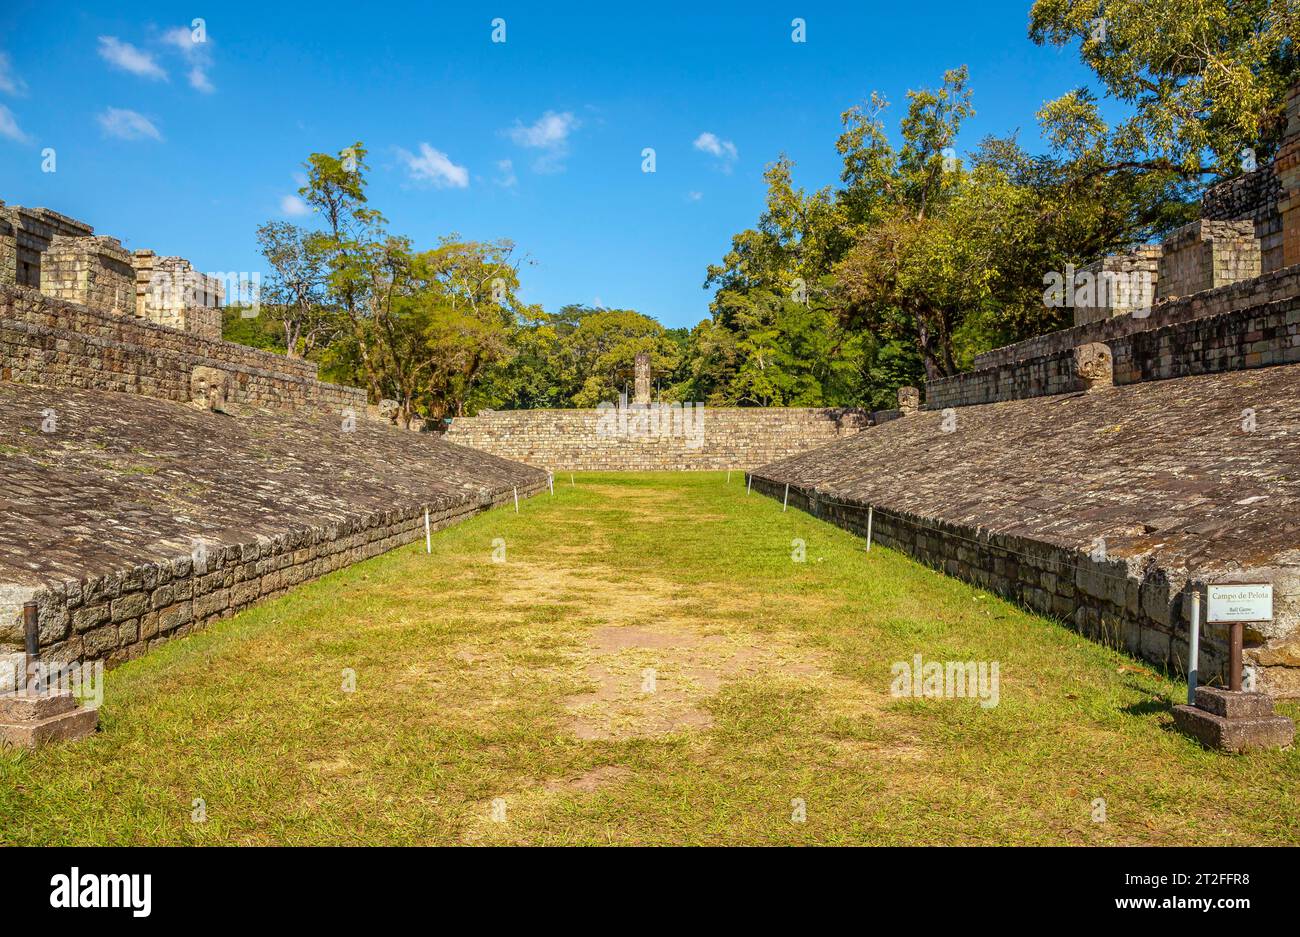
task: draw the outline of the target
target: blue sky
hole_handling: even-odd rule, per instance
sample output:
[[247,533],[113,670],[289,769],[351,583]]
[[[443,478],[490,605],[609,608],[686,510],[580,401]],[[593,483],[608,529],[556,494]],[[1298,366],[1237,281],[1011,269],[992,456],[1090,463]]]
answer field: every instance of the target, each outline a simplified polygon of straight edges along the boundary
[[[937,85],[945,68],[969,65],[976,110],[957,148],[972,149],[984,135],[1020,129],[1027,145],[1040,147],[1034,114],[1042,103],[1090,79],[1072,50],[1036,48],[1026,37],[1029,2],[806,3],[566,5],[462,2],[385,5],[363,3],[71,4],[2,0],[0,33],[0,200],[61,210],[137,247],[188,257],[202,270],[261,270],[253,230],[266,219],[296,220],[292,197],[306,155],[361,140],[371,149],[371,202],[389,218],[391,229],[427,246],[451,231],[474,239],[512,238],[532,262],[523,272],[524,298],[553,310],[569,302],[638,309],[671,326],[692,325],[709,314],[704,269],[726,252],[732,234],[754,223],[763,203],[762,170],[783,151],[796,161],[796,182],[810,189],[835,181],[839,168],[834,148],[841,112],[877,89],[891,98],[890,129],[895,130],[909,88]],[[194,17],[203,17],[208,41],[200,47],[182,41]],[[644,147],[656,149],[657,172],[641,172]],[[806,20],[806,43],[791,42],[793,18]],[[506,43],[491,42],[493,18],[506,21]],[[57,172],[42,172],[42,149],[56,151]]]

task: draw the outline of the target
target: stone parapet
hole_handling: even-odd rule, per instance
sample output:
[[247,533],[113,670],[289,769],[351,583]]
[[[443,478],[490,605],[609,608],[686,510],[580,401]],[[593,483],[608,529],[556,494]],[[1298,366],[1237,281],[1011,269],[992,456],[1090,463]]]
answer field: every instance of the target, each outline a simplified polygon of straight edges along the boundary
[[[1108,256],[1080,269],[1076,275],[1076,300],[1074,306],[1074,322],[1076,326],[1110,318],[1150,310],[1157,296],[1159,270],[1160,248],[1153,245],[1145,245],[1124,254]],[[1086,293],[1079,292],[1081,286],[1087,289]]]
[[1300,265],[1282,269],[1255,279],[1232,284],[1191,296],[1157,302],[1148,316],[1117,316],[1045,334],[974,356],[974,369],[978,370],[1060,353],[1080,345],[1096,342],[1109,342],[1123,336],[1164,326],[1260,305],[1300,295]]
[[554,410],[485,411],[474,417],[455,419],[445,437],[450,441],[557,471],[613,470],[628,471],[724,470],[750,467],[830,443],[867,426],[870,419],[866,411],[838,408],[726,408],[655,405],[644,407]]
[[42,257],[55,236],[87,237],[94,234],[93,227],[63,214],[44,208],[28,208],[20,206],[7,206],[0,202],[0,245],[4,239],[4,230],[7,226],[12,238],[13,258],[12,279],[8,278],[7,267],[0,264],[0,285],[14,285],[39,288],[41,277]]
[[230,342],[205,338],[194,334],[60,300],[26,289],[0,286],[0,381],[102,389],[182,402],[194,401],[194,373],[197,368],[215,369],[227,375],[229,403],[258,407],[324,410],[337,415],[342,408],[352,409],[359,420],[365,417],[367,400],[364,390],[319,382],[315,362],[290,358]]
[[1202,199],[1200,215],[1203,219],[1215,221],[1249,221],[1253,223],[1255,238],[1260,241],[1261,273],[1270,273],[1284,266],[1282,218],[1279,209],[1281,186],[1274,165],[1268,165],[1216,184],[1207,190]]
[[188,260],[178,257],[161,257],[149,250],[136,250],[133,255],[136,285],[135,315],[148,321],[215,340],[221,339],[224,290],[221,281],[196,271]]

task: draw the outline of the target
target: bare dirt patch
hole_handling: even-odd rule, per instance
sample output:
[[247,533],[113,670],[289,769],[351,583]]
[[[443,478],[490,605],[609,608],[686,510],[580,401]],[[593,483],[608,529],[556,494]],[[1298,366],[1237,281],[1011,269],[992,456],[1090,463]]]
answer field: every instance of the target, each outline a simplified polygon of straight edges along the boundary
[[579,739],[590,740],[624,739],[709,728],[713,721],[705,703],[729,681],[781,674],[809,680],[825,675],[814,652],[794,645],[787,639],[772,637],[760,646],[752,644],[752,635],[704,633],[714,623],[666,617],[652,626],[611,624],[594,628],[589,636],[584,673],[591,690],[569,697],[565,704],[572,715],[570,728]]
[[604,786],[621,780],[632,773],[628,768],[618,765],[606,765],[595,768],[575,777],[560,779],[551,779],[545,782],[545,789],[552,792],[572,792],[591,793]]

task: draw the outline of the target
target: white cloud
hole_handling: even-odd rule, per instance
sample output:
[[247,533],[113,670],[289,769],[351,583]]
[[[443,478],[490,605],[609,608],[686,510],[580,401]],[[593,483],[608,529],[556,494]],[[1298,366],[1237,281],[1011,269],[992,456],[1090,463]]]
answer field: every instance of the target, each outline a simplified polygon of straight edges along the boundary
[[293,194],[289,194],[282,197],[280,201],[280,208],[282,214],[292,217],[299,217],[307,215],[311,213],[311,209],[304,200],[297,195]]
[[738,149],[732,141],[723,140],[711,132],[703,132],[695,140],[693,144],[694,148],[711,155],[720,160],[724,172],[730,172],[732,166],[738,158]]
[[158,141],[162,140],[161,134],[151,121],[137,112],[127,109],[109,107],[96,118],[106,135],[126,140],[152,139]]
[[689,201],[696,202],[702,200],[703,196],[703,193],[699,191],[690,191],[687,196]]
[[211,93],[215,91],[215,87],[211,82],[207,75],[205,70],[201,67],[195,65],[188,74],[188,78],[192,87],[201,92],[206,93]]
[[512,160],[508,159],[503,159],[498,161],[496,165],[500,173],[499,177],[495,180],[498,185],[507,188],[514,187],[517,183],[517,176],[514,170]]
[[99,36],[99,55],[111,65],[136,75],[154,80],[167,80],[167,75],[164,69],[158,65],[151,54],[111,36]]
[[557,172],[563,170],[563,159],[567,154],[570,134],[582,124],[571,111],[559,113],[548,110],[531,125],[525,126],[519,121],[505,132],[516,145],[532,149],[539,149],[543,151],[532,167],[538,172]]
[[570,133],[579,126],[579,120],[570,112],[559,113],[548,111],[529,127],[516,120],[516,126],[508,131],[512,139],[517,145],[533,148],[554,148],[565,144]]
[[211,64],[211,41],[204,32],[202,41],[195,41],[194,31],[187,27],[179,26],[163,32],[162,39],[163,43],[179,52],[185,59],[189,66],[187,76],[190,86],[203,93],[211,93],[216,90],[208,75]]
[[12,63],[7,54],[0,52],[0,92],[18,96],[22,96],[26,91],[26,84],[13,70]]
[[13,115],[6,106],[0,103],[0,137],[10,139],[20,143],[27,143],[30,139],[27,134],[22,131]]
[[397,152],[401,160],[405,163],[410,177],[419,182],[427,182],[438,188],[466,188],[469,183],[469,174],[466,167],[454,164],[447,154],[434,148],[429,143],[419,143],[419,156],[399,147]]

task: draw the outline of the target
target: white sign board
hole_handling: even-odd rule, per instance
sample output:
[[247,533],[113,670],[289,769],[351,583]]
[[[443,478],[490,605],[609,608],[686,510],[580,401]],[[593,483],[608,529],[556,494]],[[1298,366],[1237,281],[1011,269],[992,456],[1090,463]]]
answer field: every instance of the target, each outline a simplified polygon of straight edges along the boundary
[[1207,623],[1258,622],[1271,621],[1273,617],[1273,585],[1268,583],[1242,583],[1238,584],[1208,584]]

